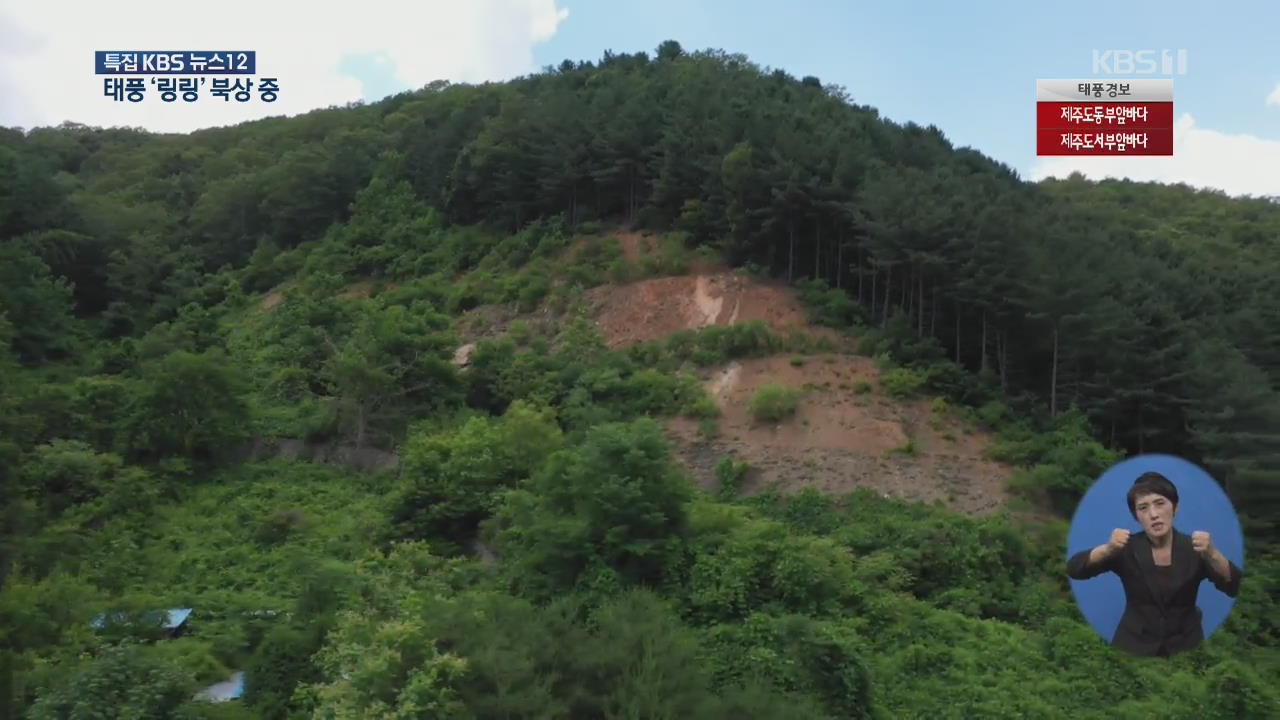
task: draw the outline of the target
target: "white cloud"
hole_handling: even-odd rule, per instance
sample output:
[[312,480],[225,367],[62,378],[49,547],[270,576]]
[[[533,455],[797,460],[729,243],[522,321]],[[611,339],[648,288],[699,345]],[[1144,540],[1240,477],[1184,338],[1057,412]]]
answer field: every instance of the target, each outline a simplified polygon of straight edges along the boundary
[[1175,122],[1173,155],[1158,157],[1039,157],[1031,173],[1034,181],[1050,177],[1064,178],[1076,171],[1091,179],[1126,178],[1139,182],[1184,183],[1192,187],[1219,189],[1230,195],[1280,196],[1280,175],[1274,171],[1280,164],[1280,140],[1265,139],[1243,134],[1235,135],[1197,126],[1191,114],[1184,114]]
[[1280,83],[1278,83],[1275,89],[1270,93],[1266,99],[1266,104],[1280,106]]
[[[261,0],[220,0],[193,12],[165,0],[138,0],[127,5],[90,1],[36,3],[28,0],[0,0],[0,126],[35,127],[71,121],[89,125],[142,127],[158,132],[183,132],[275,115],[290,115],[361,99],[361,82],[337,70],[344,55],[382,52],[395,62],[397,80],[414,89],[439,79],[465,83],[507,79],[534,71],[533,47],[551,38],[569,11],[555,7],[557,0],[427,0],[414,3],[397,0],[314,0],[307,4],[277,3]],[[94,50],[225,50],[257,50],[257,77],[279,77],[280,96],[276,103],[262,103],[255,91],[249,103],[225,102],[204,90],[196,103],[163,103],[148,82],[149,94],[141,103],[117,102],[103,95],[102,77],[93,74]]]

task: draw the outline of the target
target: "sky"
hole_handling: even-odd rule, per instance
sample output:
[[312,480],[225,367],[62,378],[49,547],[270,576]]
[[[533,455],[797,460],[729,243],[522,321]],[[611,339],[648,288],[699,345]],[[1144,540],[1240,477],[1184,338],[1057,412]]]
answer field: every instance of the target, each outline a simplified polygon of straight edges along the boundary
[[[648,0],[643,3],[597,0],[406,0],[313,1],[305,5],[267,0],[224,0],[189,10],[161,0],[114,3],[80,0],[38,4],[30,0],[0,0],[0,125],[26,128],[70,122],[180,132],[382,97],[443,79],[453,82],[502,81],[569,60],[598,60],[605,50],[651,53],[664,40],[675,39],[688,51],[712,48],[743,54],[759,65],[844,86],[857,103],[874,106],[890,120],[938,126],[956,147],[971,146],[1033,180],[1078,171],[1091,178],[1126,177],[1141,181],[1180,182],[1239,195],[1280,196],[1280,4],[1264,0],[1212,4],[1180,0],[1054,4],[996,0],[944,1],[793,0],[787,4],[752,0]],[[1186,50],[1187,73],[1174,76],[1174,157],[1040,158],[1035,157],[1035,79],[1095,79],[1094,50]],[[93,75],[93,50],[256,50],[259,77],[279,77],[280,97],[273,103],[224,101],[204,95],[196,103],[116,102],[102,95],[102,79]]]

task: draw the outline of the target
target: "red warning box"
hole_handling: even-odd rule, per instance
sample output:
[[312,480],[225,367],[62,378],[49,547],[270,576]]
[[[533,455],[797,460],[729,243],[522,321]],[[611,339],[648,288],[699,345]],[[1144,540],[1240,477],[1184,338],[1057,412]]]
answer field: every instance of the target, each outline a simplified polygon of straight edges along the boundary
[[1141,79],[1128,81],[1060,80],[1037,80],[1037,156],[1088,155],[1110,155],[1169,156],[1173,154],[1173,118],[1172,79]]

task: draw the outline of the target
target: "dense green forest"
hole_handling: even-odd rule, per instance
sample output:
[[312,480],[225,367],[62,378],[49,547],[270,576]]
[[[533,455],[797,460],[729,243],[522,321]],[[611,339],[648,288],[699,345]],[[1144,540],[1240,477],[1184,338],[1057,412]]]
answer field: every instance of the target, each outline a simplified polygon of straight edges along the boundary
[[[609,54],[497,85],[434,84],[381,101],[175,136],[73,125],[0,133],[0,718],[844,718],[955,717],[1260,718],[1280,716],[1280,292],[1280,204],[1179,187],[1072,178],[1033,184],[973,150],[953,148],[937,128],[887,122],[844,90],[717,51],[689,53],[670,40],[651,54]],[[847,330],[918,393],[943,398],[997,437],[991,456],[1016,466],[1022,509],[978,519],[868,493],[737,496],[733,459],[724,459],[720,493],[700,491],[677,465],[659,419],[681,414],[714,422],[716,408],[691,371],[738,357],[815,349],[758,325],[712,328],[626,349],[610,349],[582,314],[582,291],[603,282],[677,270],[694,251],[794,284],[816,321]],[[1209,467],[1240,509],[1247,537],[1246,577],[1232,616],[1199,650],[1167,661],[1135,660],[1107,649],[1073,606],[1064,573],[1066,521],[1077,497],[1114,460],[1137,452],[1172,452]],[[556,312],[557,326],[522,324],[478,344],[465,371],[452,362],[463,312],[495,303]],[[272,455],[261,448],[280,437],[400,456],[398,469],[359,471]],[[648,229],[668,239],[666,254],[631,267],[606,239],[568,253],[578,236],[620,226]],[[247,670],[244,700],[213,705],[190,698],[234,669]],[[194,608],[186,634],[158,640],[143,610]],[[103,611],[136,612],[137,622],[96,630],[89,622]]]

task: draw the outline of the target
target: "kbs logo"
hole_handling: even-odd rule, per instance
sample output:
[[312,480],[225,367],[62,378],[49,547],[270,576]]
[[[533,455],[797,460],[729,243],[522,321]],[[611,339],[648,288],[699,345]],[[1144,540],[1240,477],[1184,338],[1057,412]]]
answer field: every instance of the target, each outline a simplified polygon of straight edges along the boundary
[[1093,70],[1094,75],[1121,75],[1150,74],[1173,75],[1185,75],[1187,67],[1187,49],[1169,50],[1096,50],[1092,50]]

